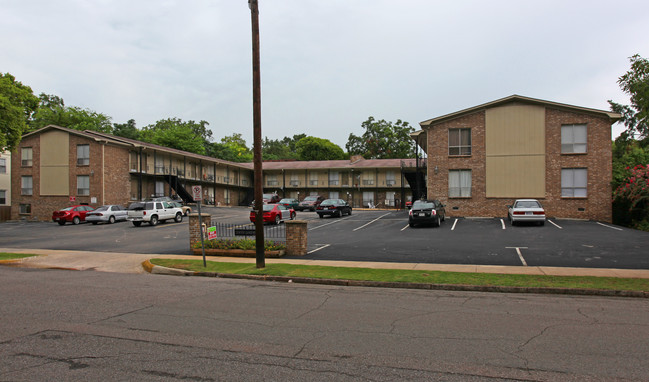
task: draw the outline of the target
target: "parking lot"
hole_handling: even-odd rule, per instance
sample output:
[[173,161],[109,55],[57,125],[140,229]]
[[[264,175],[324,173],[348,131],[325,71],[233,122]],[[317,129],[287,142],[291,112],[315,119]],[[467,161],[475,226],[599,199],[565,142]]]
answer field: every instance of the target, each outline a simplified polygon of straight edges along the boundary
[[[315,212],[298,212],[298,219],[308,221],[308,254],[303,259],[492,265],[540,266],[642,269],[649,269],[649,233],[597,222],[548,219],[544,226],[530,225],[511,226],[506,219],[492,218],[477,219],[448,218],[438,227],[408,227],[408,211],[355,210],[351,216],[319,219]],[[0,247],[13,248],[61,249],[136,253],[189,254],[188,218],[181,223],[166,223],[153,227],[149,226],[135,227],[127,222],[94,226],[90,224],[60,226],[52,222],[12,222],[0,223]],[[248,224],[249,208],[230,208],[204,207],[203,212],[211,213],[216,221],[238,225]]]

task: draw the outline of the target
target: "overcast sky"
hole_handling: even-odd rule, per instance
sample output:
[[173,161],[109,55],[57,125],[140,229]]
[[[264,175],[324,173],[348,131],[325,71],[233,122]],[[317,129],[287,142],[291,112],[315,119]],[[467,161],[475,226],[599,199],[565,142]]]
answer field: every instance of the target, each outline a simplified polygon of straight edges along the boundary
[[[617,78],[629,69],[629,57],[636,53],[649,58],[649,1],[586,1],[556,1],[310,0],[259,0],[260,18],[262,101],[262,134],[273,140],[302,133],[329,139],[343,148],[350,133],[362,134],[361,123],[370,116],[390,121],[405,120],[418,129],[419,122],[515,94],[608,111],[608,99],[627,104],[629,100],[619,89]],[[159,1],[89,0],[0,0],[2,19],[0,26],[0,72],[9,72],[37,94],[44,93],[62,96],[67,106],[79,106],[109,115],[116,124],[134,118],[139,128],[169,117],[209,122],[215,140],[239,132],[252,147],[252,102],[251,21],[247,0]],[[616,136],[622,127],[613,129]]]

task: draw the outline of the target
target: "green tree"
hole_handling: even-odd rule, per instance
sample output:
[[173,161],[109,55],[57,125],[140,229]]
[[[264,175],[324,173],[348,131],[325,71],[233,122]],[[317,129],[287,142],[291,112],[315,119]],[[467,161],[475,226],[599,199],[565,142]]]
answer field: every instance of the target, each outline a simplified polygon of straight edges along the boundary
[[19,143],[23,134],[28,128],[27,123],[33,112],[37,109],[39,101],[29,86],[24,85],[20,82],[15,80],[15,77],[8,73],[0,74],[0,151],[6,150],[13,150]]
[[270,140],[266,137],[262,143],[262,156],[264,160],[298,160],[296,145],[298,141],[306,136],[306,134],[299,134],[292,137],[285,137],[281,140]]
[[144,127],[140,132],[140,139],[147,142],[167,147],[203,155],[206,154],[207,137],[211,137],[211,132],[205,127],[209,124],[205,121],[196,122],[192,120],[185,122],[177,118],[167,118],[169,119],[159,120],[155,124]]
[[113,129],[111,122],[111,117],[91,110],[78,107],[66,107],[63,100],[59,97],[54,95],[49,95],[42,93],[40,96],[40,103],[29,124],[31,130],[36,130],[51,124],[77,130],[89,130],[107,133],[111,133]]
[[299,160],[307,161],[314,160],[334,160],[345,159],[346,156],[344,152],[340,147],[328,140],[311,136],[307,136],[299,140],[296,144],[296,149]]
[[622,135],[623,138],[637,138],[640,140],[645,140],[649,139],[649,60],[642,58],[637,54],[630,57],[631,67],[628,71],[618,79],[618,83],[623,91],[630,96],[631,105],[622,105],[608,100],[612,110],[622,115],[622,121],[625,125],[627,129]]
[[118,123],[113,124],[112,134],[116,136],[137,140],[141,139],[140,138],[140,133],[136,126],[135,120],[130,118],[126,123],[122,124],[116,124]]
[[360,136],[350,133],[346,147],[350,155],[361,155],[365,158],[370,159],[380,159],[413,158],[415,155],[415,145],[409,134],[415,131],[407,122],[399,120],[394,123],[383,120],[376,120],[371,115],[366,121],[362,123],[362,128],[366,131]]

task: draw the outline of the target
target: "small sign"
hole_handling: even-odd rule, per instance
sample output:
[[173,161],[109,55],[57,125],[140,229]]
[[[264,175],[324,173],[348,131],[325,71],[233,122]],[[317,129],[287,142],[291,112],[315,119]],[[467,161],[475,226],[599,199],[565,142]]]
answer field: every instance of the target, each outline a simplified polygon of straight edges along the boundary
[[74,202],[76,201],[76,197],[74,196],[69,196],[69,200],[70,202]]
[[216,226],[211,226],[213,227],[209,227],[207,231],[208,231],[208,240],[213,240],[217,238]]
[[192,186],[192,190],[193,198],[195,201],[201,201],[202,199],[202,186],[198,185],[194,185],[196,186]]

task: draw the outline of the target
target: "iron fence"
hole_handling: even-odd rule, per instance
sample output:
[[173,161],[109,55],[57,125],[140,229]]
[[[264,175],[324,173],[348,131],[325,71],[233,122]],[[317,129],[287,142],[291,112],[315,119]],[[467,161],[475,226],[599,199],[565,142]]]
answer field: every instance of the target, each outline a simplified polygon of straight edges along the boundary
[[[216,235],[218,239],[254,239],[256,235],[255,225],[253,223],[243,224],[229,224],[218,222],[212,219],[210,227],[216,227]],[[264,238],[279,242],[286,242],[286,231],[284,223],[277,225],[264,225]]]

